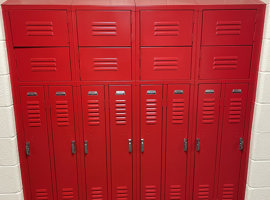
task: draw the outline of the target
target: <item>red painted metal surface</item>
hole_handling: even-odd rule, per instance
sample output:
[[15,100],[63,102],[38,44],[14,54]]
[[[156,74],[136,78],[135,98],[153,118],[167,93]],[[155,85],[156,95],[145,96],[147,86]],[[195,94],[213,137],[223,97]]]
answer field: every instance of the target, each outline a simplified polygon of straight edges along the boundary
[[[15,111],[24,194],[26,200],[44,198],[54,200],[71,198],[75,200],[98,199],[118,200],[157,199],[206,199],[210,200],[221,199],[244,200],[250,136],[264,18],[265,5],[257,0],[231,0],[227,1],[205,0],[196,1],[192,0],[122,0],[118,1],[100,0],[55,1],[51,0],[8,0],[3,6],[3,14],[5,24]],[[30,156],[25,156],[27,142],[30,142]],[[39,115],[31,115],[32,109],[40,108]],[[25,96],[26,92],[37,92],[38,96]],[[243,138],[243,150],[239,150],[240,138]],[[197,138],[200,142],[200,150],[196,146]],[[33,123],[40,126],[30,127],[28,123]],[[142,138],[145,151],[141,152],[142,142]],[[28,105],[29,101],[38,104]]]

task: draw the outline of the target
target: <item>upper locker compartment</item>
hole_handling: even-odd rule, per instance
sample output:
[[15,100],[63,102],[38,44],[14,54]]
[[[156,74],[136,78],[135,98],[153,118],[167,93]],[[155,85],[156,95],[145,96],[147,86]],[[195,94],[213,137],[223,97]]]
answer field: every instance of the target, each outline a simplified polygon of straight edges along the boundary
[[92,11],[86,10],[88,11],[78,11],[77,14],[78,38],[79,42],[79,46],[131,46],[131,18],[130,11]]
[[68,46],[69,44],[68,32],[67,17],[67,12],[63,10],[59,11],[51,10],[10,10],[9,15],[11,23],[11,28],[13,39],[13,43],[15,47],[38,46]]
[[252,45],[255,27],[256,10],[214,10],[212,11],[204,11],[203,14],[202,45]]
[[192,46],[193,26],[193,10],[187,10],[185,11],[142,11],[140,15],[141,27],[141,46]]

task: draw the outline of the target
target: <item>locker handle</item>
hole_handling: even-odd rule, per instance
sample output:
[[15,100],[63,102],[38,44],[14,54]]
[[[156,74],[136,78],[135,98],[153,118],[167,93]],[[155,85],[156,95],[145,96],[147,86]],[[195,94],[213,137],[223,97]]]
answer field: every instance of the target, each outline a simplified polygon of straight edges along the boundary
[[26,155],[29,156],[30,156],[30,142],[26,142]]
[[72,141],[72,154],[75,154],[76,153],[75,142],[76,141]]
[[239,150],[242,151],[243,151],[243,144],[244,146],[243,142],[244,144],[243,138],[240,138],[239,145]]
[[132,151],[132,139],[128,139],[129,149],[129,153],[133,152]]
[[184,152],[187,152],[188,148],[188,142],[186,138],[184,140]]
[[144,139],[141,139],[141,151],[143,154],[144,150]]
[[197,138],[196,141],[196,151],[199,152],[200,150],[200,139]]
[[84,150],[85,154],[88,154],[88,141],[84,141]]

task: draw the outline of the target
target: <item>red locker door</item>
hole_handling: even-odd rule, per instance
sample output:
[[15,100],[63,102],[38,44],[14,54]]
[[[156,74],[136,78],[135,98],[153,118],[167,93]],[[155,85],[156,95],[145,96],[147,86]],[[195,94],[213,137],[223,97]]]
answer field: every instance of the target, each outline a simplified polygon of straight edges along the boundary
[[104,92],[104,86],[82,86],[81,90],[82,92],[83,121],[84,133],[84,142],[85,164],[86,175],[87,195],[87,199],[107,199],[107,178],[106,155],[106,140],[105,117]]
[[112,183],[112,200],[121,199],[126,199],[131,200],[133,195],[132,186],[132,122],[132,101],[131,103],[132,95],[131,85],[127,85],[123,86],[109,86],[110,116],[110,127],[111,149],[111,161]]
[[47,124],[44,91],[43,87],[21,87],[20,91],[24,128],[25,133],[26,145],[29,149],[29,152],[26,153],[28,163],[30,176],[29,176],[31,187],[31,199],[38,199],[42,198],[47,199],[53,199],[51,174],[50,157]]
[[218,193],[218,200],[226,199],[237,200],[238,188],[239,182],[240,164],[242,152],[242,148],[240,143],[242,143],[244,129],[245,123],[245,115],[247,96],[248,88],[248,84],[227,84],[225,92],[225,104],[223,116],[223,120],[222,141],[221,145],[220,166],[219,182]]
[[185,199],[186,172],[187,160],[187,143],[188,129],[189,107],[189,85],[168,85],[167,104],[167,125],[166,148],[166,178],[165,199]]
[[78,199],[77,186],[77,176],[76,155],[74,122],[73,99],[72,86],[50,86],[49,89],[51,112],[52,128],[54,144],[55,161],[56,169],[56,178],[58,194],[58,199]]
[[162,85],[142,85],[141,88],[141,150],[140,148],[141,154],[141,200],[153,199],[160,200],[161,184],[161,157],[162,147],[161,143],[162,135]]
[[194,186],[194,200],[206,199],[211,200],[213,199],[213,194],[215,174],[216,159],[217,137],[218,139],[219,112],[220,90],[220,84],[201,84],[199,87],[198,101],[197,122],[196,145],[195,163]]

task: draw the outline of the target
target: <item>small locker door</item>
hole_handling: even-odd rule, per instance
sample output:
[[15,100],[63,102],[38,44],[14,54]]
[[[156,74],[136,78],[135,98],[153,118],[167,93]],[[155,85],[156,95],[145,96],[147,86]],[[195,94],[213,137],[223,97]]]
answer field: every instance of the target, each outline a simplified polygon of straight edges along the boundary
[[167,104],[167,124],[166,147],[166,178],[165,199],[185,199],[186,172],[188,143],[187,144],[188,129],[189,107],[189,85],[168,85]]
[[132,98],[131,87],[129,84],[124,86],[109,86],[110,115],[110,127],[111,149],[111,156],[112,188],[112,200],[120,199],[124,199],[131,200],[133,195],[132,190],[132,132],[132,113],[131,115],[132,108],[132,104],[131,100]]
[[52,190],[51,170],[50,161],[50,155],[48,137],[47,123],[45,106],[45,102],[44,91],[43,87],[21,87],[20,90],[21,101],[25,135],[26,142],[26,146],[29,150],[26,153],[29,170],[30,175],[29,176],[31,187],[31,199],[53,199]]
[[161,159],[162,145],[161,141],[162,137],[162,85],[142,85],[141,88],[141,139],[141,177],[141,200],[153,199],[160,200],[161,184]]
[[106,155],[106,140],[105,117],[104,92],[104,86],[82,86],[81,90],[82,92],[83,121],[84,133],[84,143],[85,165],[86,177],[87,195],[87,199],[107,199],[107,178]]
[[215,177],[216,156],[217,140],[218,136],[219,112],[220,90],[220,84],[201,84],[199,87],[197,115],[197,122],[196,145],[195,163],[194,182],[194,200],[207,199],[212,200],[213,198],[214,181]]
[[245,123],[245,114],[248,88],[248,84],[227,84],[225,92],[225,103],[223,117],[222,141],[221,145],[220,166],[219,182],[218,191],[218,200],[226,199],[237,200],[238,189],[240,168],[241,157],[243,148],[243,135]]
[[73,99],[72,86],[51,86],[49,89],[51,112],[52,126],[54,145],[55,162],[56,168],[56,178],[58,194],[58,199],[78,199],[77,186],[77,175],[76,156],[75,137],[74,122]]

